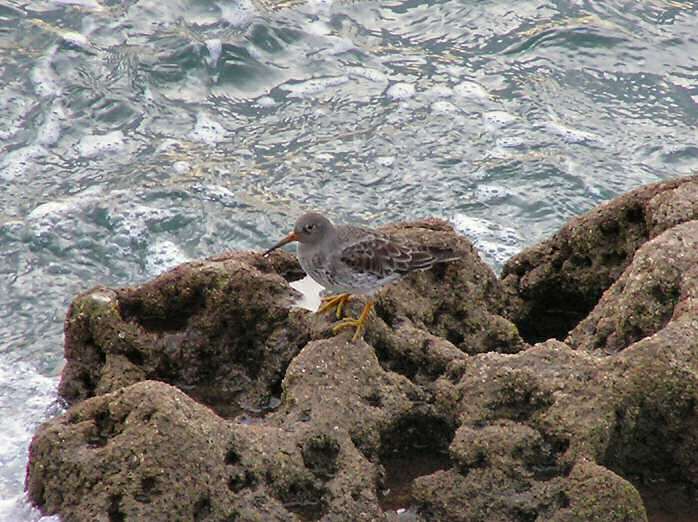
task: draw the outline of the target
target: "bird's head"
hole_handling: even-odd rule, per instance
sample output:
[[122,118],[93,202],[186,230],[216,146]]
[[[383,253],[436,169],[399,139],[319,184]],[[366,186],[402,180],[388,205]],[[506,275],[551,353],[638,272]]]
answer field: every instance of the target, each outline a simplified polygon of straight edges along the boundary
[[334,228],[332,224],[327,218],[320,214],[315,212],[309,212],[299,217],[295,224],[293,231],[269,249],[262,255],[266,256],[275,250],[291,242],[297,241],[303,244],[311,246],[318,244],[325,239],[330,236]]

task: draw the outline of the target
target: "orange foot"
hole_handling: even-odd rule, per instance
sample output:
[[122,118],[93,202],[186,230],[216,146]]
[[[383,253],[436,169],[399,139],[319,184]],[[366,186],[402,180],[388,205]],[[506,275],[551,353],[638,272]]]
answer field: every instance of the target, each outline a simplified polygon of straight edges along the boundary
[[342,293],[332,296],[328,296],[321,298],[322,306],[318,309],[316,313],[321,314],[336,307],[336,315],[337,319],[342,319],[342,314],[343,308],[352,296],[348,293]]
[[368,301],[364,307],[360,315],[357,319],[347,318],[343,319],[333,326],[332,331],[336,334],[343,329],[353,327],[356,329],[351,341],[355,341],[361,337],[365,329],[365,324],[374,305],[373,301]]

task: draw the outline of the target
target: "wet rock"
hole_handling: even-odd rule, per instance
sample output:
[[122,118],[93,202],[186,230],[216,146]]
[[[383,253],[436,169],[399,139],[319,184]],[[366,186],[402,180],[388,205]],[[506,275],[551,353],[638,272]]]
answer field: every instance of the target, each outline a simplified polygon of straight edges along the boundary
[[670,322],[695,319],[698,315],[698,221],[690,221],[671,228],[638,249],[631,264],[618,279],[603,295],[594,309],[568,336],[567,343],[576,348],[611,353],[625,349],[637,341],[655,334]]
[[[446,403],[454,396],[462,397],[456,407],[458,428],[450,448],[453,469],[418,479],[415,496],[426,520],[526,520],[645,520],[638,492],[628,478],[639,484],[660,481],[694,488],[698,480],[696,456],[698,449],[698,381],[695,376],[698,360],[698,322],[694,316],[691,321],[679,320],[614,357],[598,357],[552,340],[515,355],[487,354],[471,358],[458,384],[443,384]],[[585,469],[582,490],[575,472],[581,465]],[[453,484],[447,495],[442,494],[447,484]]]
[[110,392],[145,379],[157,379],[177,386],[223,413],[236,401],[256,409],[264,407],[280,383],[287,364],[310,338],[305,319],[307,312],[291,306],[301,296],[288,285],[286,280],[300,275],[299,268],[291,254],[281,253],[269,261],[254,253],[224,255],[205,261],[184,264],[139,287],[115,289],[97,288],[77,297],[70,306],[65,327],[65,353],[67,361],[58,392],[70,403],[96,395]]
[[[64,520],[102,520],[111,522],[133,520],[234,520],[251,511],[252,501],[248,495],[232,495],[227,487],[234,468],[229,461],[234,433],[225,421],[175,388],[160,382],[144,381],[80,403],[61,416],[40,428],[31,446],[27,486],[32,499],[46,513],[60,513]],[[254,507],[255,516],[268,520],[289,520],[289,513],[271,495],[260,495]]]
[[573,219],[551,238],[521,252],[507,262],[502,272],[502,281],[511,296],[509,317],[517,324],[524,339],[533,342],[554,338],[563,339],[594,307],[604,291],[615,282],[632,260],[636,250],[648,240],[676,224],[698,218],[698,176],[694,176],[646,186],[623,195],[577,218]]

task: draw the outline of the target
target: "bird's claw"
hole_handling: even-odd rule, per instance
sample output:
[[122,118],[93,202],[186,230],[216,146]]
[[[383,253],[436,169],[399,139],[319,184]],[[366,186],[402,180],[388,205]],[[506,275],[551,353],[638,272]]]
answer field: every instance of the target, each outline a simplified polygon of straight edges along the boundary
[[321,314],[336,307],[336,315],[337,319],[342,319],[342,312],[345,305],[352,296],[348,293],[343,293],[335,295],[331,296],[328,296],[321,298],[322,306],[317,310],[317,314]]
[[345,318],[338,323],[332,327],[332,331],[335,335],[341,330],[347,328],[356,328],[355,332],[352,338],[352,341],[355,341],[360,338],[365,328],[364,323],[366,322],[359,319]]
[[343,329],[352,327],[356,329],[352,339],[353,342],[357,341],[362,335],[365,330],[365,324],[373,307],[373,302],[369,301],[364,307],[359,317],[355,319],[349,318],[344,318],[332,327],[332,332],[336,334]]

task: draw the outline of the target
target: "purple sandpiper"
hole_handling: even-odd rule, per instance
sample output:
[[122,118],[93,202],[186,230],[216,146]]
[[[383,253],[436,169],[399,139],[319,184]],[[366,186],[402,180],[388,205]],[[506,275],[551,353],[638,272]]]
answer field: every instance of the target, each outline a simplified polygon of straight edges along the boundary
[[384,286],[401,278],[411,272],[431,269],[434,264],[452,261],[462,258],[463,254],[449,248],[429,246],[411,243],[371,229],[349,225],[334,225],[322,214],[310,212],[301,216],[296,222],[293,231],[262,255],[266,256],[276,249],[294,241],[298,242],[297,254],[301,266],[306,273],[323,287],[328,295],[322,298],[323,304],[316,313],[322,313],[335,307],[338,320],[342,317],[342,309],[353,293],[368,295],[368,300],[357,319],[345,318],[332,327],[335,334],[341,329],[355,327],[354,341],[362,335],[366,321],[375,302],[374,294]]

